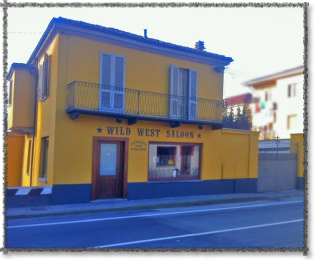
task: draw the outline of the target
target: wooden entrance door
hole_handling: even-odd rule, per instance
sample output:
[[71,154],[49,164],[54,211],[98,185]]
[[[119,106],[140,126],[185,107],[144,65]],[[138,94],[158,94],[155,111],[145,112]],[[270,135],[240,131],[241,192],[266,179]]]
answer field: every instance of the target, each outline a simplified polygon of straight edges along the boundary
[[95,161],[96,164],[93,181],[93,199],[119,198],[123,197],[124,171],[124,149],[123,142],[115,141],[105,141],[99,140],[96,144],[94,156],[97,157]]

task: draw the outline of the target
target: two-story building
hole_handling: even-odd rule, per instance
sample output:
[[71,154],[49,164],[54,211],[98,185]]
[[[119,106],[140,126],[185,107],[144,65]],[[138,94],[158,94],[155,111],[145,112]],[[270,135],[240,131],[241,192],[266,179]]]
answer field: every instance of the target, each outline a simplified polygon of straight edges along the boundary
[[253,119],[253,125],[257,130],[261,132],[261,139],[273,139],[278,136],[281,138],[290,138],[290,134],[303,133],[303,102],[304,66],[300,66],[291,69],[279,72],[254,79],[244,83],[253,90],[253,102],[251,106]]
[[[225,130],[222,126],[224,68],[232,62],[232,58],[197,49],[180,46],[110,28],[60,18],[53,18],[26,64],[12,64],[7,78],[10,83],[8,117],[9,136],[20,136],[24,138],[21,165],[21,186],[30,187],[46,187],[44,194],[49,195],[49,204],[88,202],[92,200],[114,198],[139,199],[237,192],[255,192],[257,187],[258,137],[257,132]],[[15,158],[13,153],[7,158]]]

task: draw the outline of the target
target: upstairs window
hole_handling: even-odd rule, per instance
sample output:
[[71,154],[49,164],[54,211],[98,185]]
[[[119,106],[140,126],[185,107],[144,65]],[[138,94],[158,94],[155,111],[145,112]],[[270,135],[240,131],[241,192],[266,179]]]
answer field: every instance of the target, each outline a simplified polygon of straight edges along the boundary
[[173,65],[171,65],[170,70],[170,118],[176,119],[189,120],[197,120],[197,116],[198,86],[198,73],[196,70],[188,69],[183,69]]
[[289,99],[291,97],[295,97],[296,95],[296,84],[289,84],[288,87],[288,95]]
[[265,102],[272,100],[271,99],[271,92],[272,91],[268,90],[266,91],[265,92]]
[[43,101],[47,99],[49,95],[50,72],[51,62],[51,57],[47,55],[44,56],[44,61],[40,64],[38,80],[38,88],[39,100],[42,101]]

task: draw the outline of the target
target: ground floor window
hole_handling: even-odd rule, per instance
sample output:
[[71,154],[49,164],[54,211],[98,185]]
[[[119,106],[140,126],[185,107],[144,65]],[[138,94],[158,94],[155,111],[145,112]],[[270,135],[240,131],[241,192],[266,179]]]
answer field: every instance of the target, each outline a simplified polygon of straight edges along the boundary
[[149,180],[169,180],[192,179],[199,179],[200,163],[200,144],[167,143],[149,143]]
[[41,168],[40,177],[43,178],[47,178],[48,160],[48,153],[49,143],[49,139],[48,137],[44,137],[43,139],[42,137],[41,158]]

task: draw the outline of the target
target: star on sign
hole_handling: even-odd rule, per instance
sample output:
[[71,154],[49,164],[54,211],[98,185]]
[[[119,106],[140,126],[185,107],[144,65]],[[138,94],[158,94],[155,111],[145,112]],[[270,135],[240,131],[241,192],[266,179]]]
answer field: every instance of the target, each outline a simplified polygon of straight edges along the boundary
[[97,128],[97,132],[100,133],[102,132],[102,128],[98,127],[100,128]]

